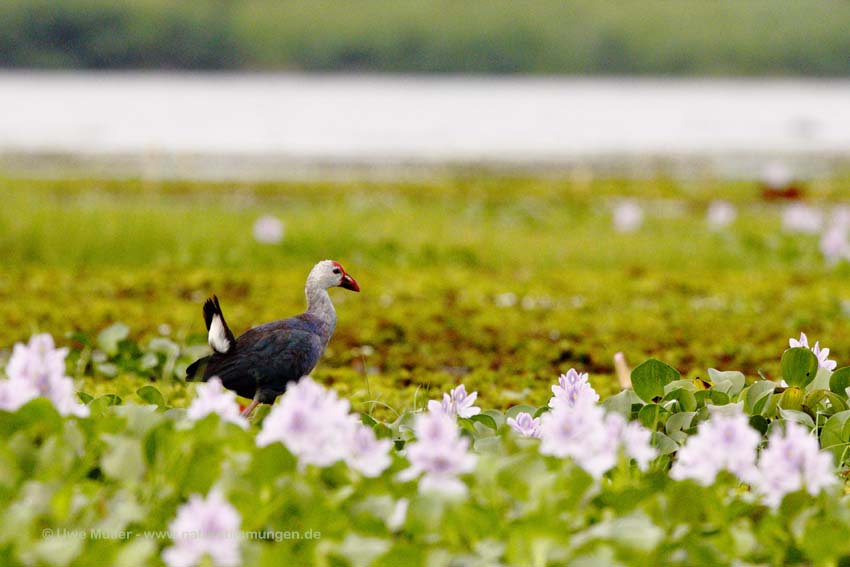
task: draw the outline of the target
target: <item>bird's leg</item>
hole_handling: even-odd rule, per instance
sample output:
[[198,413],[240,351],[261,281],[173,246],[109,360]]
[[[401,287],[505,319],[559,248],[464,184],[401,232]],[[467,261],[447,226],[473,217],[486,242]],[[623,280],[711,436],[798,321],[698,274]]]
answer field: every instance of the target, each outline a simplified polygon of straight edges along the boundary
[[245,409],[241,414],[242,417],[249,417],[253,411],[260,403],[260,401],[256,399],[254,399]]

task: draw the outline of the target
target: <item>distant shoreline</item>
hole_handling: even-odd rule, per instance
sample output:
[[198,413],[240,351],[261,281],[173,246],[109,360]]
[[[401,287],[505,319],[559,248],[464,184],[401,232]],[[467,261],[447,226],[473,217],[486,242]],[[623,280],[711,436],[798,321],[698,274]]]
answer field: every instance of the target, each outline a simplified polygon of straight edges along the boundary
[[481,171],[500,174],[708,177],[753,177],[772,161],[785,161],[796,175],[809,177],[850,170],[850,80],[668,79],[626,78],[255,74],[0,72],[0,108],[10,109],[0,117],[0,170],[15,175],[102,175],[123,177],[275,180],[280,179],[399,178],[465,175]]

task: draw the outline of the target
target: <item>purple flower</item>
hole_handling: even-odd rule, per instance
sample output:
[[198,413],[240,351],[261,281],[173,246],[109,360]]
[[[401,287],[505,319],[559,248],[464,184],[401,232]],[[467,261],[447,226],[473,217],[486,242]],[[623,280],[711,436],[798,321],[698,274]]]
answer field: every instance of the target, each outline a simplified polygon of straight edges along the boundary
[[636,231],[642,226],[644,217],[643,210],[637,202],[630,200],[624,200],[617,204],[614,209],[613,216],[613,222],[615,230],[623,233]]
[[810,348],[818,359],[819,367],[832,371],[837,367],[837,362],[833,360],[829,360],[828,356],[830,352],[830,348],[825,348],[821,349],[818,342],[815,343],[814,347],[809,347],[807,336],[801,332],[800,339],[798,340],[792,338],[788,340],[791,348],[796,348],[801,347],[806,348]]
[[811,434],[802,426],[793,422],[786,422],[784,431],[777,427],[772,432],[769,438],[768,445],[761,453],[758,466],[758,479],[755,483],[756,490],[762,494],[765,503],[774,508],[780,505],[784,496],[805,488],[810,495],[815,496],[823,489],[837,483],[832,457],[829,453],[820,451],[817,437]]
[[737,216],[737,210],[734,205],[727,201],[721,200],[715,200],[710,203],[707,213],[706,218],[707,223],[711,229],[716,230],[724,228],[733,222]]
[[554,409],[559,405],[564,405],[572,407],[582,403],[596,404],[599,400],[599,396],[589,383],[589,377],[587,373],[579,373],[574,369],[570,369],[566,374],[562,374],[559,378],[559,384],[552,386],[553,397],[549,400],[549,406]]
[[525,437],[539,438],[541,436],[540,431],[540,418],[533,418],[532,415],[526,412],[519,412],[515,418],[508,417],[506,421],[511,428],[520,434]]
[[620,427],[613,415],[610,423],[606,423],[604,410],[598,405],[587,403],[581,403],[575,406],[559,404],[551,411],[542,415],[540,428],[541,444],[539,449],[541,454],[571,459],[597,479],[616,464],[619,438],[616,431],[613,436],[609,425]]
[[339,399],[333,390],[329,390],[316,383],[308,376],[295,383],[291,383],[279,402],[264,420],[262,429],[256,438],[257,445],[261,447],[276,442],[284,444],[291,453],[297,457],[300,466],[313,465],[325,467],[344,460],[353,469],[368,477],[379,476],[391,463],[389,452],[392,447],[392,441],[377,439],[372,429],[361,424],[355,415],[349,413],[350,406],[347,400]]
[[16,379],[0,380],[0,410],[14,412],[31,400],[39,396],[39,391],[32,383],[25,379],[15,378]]
[[828,264],[832,265],[843,259],[850,259],[850,240],[848,240],[847,225],[833,225],[825,230],[822,235],[819,243],[821,252]]
[[734,474],[743,482],[751,482],[757,477],[755,464],[757,448],[761,439],[759,433],[749,426],[747,417],[739,412],[731,415],[716,414],[699,426],[697,434],[689,437],[685,445],[678,452],[677,458],[670,472],[670,476],[676,480],[692,479],[706,486],[712,484],[720,471],[726,470]]
[[392,447],[392,441],[386,439],[378,440],[373,429],[359,423],[353,430],[350,439],[349,450],[345,458],[346,464],[367,477],[377,477],[390,466],[391,462],[389,452]]
[[176,518],[169,524],[169,534],[175,544],[163,551],[162,558],[169,567],[189,567],[200,564],[204,557],[209,555],[215,565],[223,567],[234,567],[242,564],[239,550],[241,518],[236,509],[216,490],[212,490],[205,499],[198,494],[192,495],[187,503],[179,507]]
[[467,395],[465,385],[462,384],[451,390],[449,394],[443,394],[442,401],[431,400],[427,403],[429,412],[441,412],[453,418],[458,417],[468,418],[480,413],[480,408],[473,405],[477,398],[477,391]]
[[257,219],[253,227],[253,234],[254,238],[258,243],[265,244],[278,244],[283,240],[284,232],[284,225],[278,218],[270,215],[265,215]]
[[461,474],[469,473],[474,469],[477,459],[475,455],[469,453],[469,440],[461,437],[455,419],[440,411],[417,415],[415,426],[416,441],[410,444],[406,451],[410,467],[399,474],[399,480],[406,481],[421,476],[419,487],[420,492],[436,492],[448,495],[463,495],[467,491],[465,484],[456,477]]
[[348,401],[339,399],[334,391],[325,389],[307,376],[296,383],[290,383],[285,393],[263,422],[263,428],[256,438],[257,445],[261,447],[276,442],[282,442],[291,453],[297,457],[300,465],[305,466],[311,464],[324,467],[346,458],[357,422],[356,417],[349,414],[350,407]]
[[200,384],[195,389],[196,395],[187,411],[187,418],[192,421],[197,421],[210,414],[217,414],[221,420],[233,423],[244,429],[248,429],[249,423],[246,417],[241,416],[235,393],[223,388],[221,381],[218,377],[212,377],[208,382]]
[[824,221],[822,211],[801,203],[787,206],[783,212],[782,219],[782,227],[787,232],[793,232],[811,234],[816,234],[821,230]]
[[48,334],[39,334],[32,336],[27,346],[20,342],[14,346],[13,353],[6,368],[6,373],[9,379],[0,389],[0,407],[13,411],[34,397],[41,396],[49,398],[60,414],[84,417],[89,414],[88,408],[77,401],[72,379],[65,376],[65,358],[68,352],[67,348],[56,348],[52,337]]

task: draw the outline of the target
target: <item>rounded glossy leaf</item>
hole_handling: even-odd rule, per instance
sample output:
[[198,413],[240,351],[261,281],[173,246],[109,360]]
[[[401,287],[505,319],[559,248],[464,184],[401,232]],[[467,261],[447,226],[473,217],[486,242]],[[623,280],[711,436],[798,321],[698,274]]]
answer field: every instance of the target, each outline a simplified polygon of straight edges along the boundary
[[496,421],[493,416],[486,414],[480,414],[474,415],[469,418],[472,422],[480,423],[485,426],[495,431],[498,429],[498,425]]
[[744,409],[747,414],[752,415],[757,415],[764,406],[765,400],[775,391],[776,383],[766,380],[762,380],[754,383],[745,390],[743,395],[744,401]]
[[720,371],[710,367],[708,371],[711,380],[715,387],[724,383],[729,383],[728,389],[723,390],[730,395],[739,394],[745,385],[745,375],[739,371]]
[[837,463],[841,464],[850,454],[850,421],[850,409],[837,413],[828,419],[821,432],[821,445],[822,449],[831,451],[835,457]]
[[850,385],[850,366],[840,368],[833,372],[829,380],[829,390],[837,394],[846,397],[847,395],[846,390]]
[[644,401],[648,403],[653,402],[664,397],[665,392],[664,389],[666,385],[675,380],[681,379],[679,372],[667,364],[655,359],[649,359],[638,366],[631,372],[631,380],[636,394]]
[[779,402],[779,406],[781,409],[792,410],[801,410],[804,397],[805,397],[805,393],[802,389],[795,387],[790,387],[782,394]]
[[812,381],[814,380],[818,370],[818,359],[808,348],[798,347],[786,350],[783,354],[781,361],[781,375],[788,385],[803,388]]
[[679,445],[668,436],[659,432],[654,432],[652,435],[651,445],[659,450],[659,454],[663,455],[673,453],[679,449]]
[[663,423],[669,413],[668,411],[661,406],[656,404],[646,404],[638,413],[638,421],[647,428],[653,431],[656,429],[658,423]]
[[165,407],[166,405],[164,397],[158,389],[151,385],[147,385],[138,389],[136,393],[144,401],[159,407]]

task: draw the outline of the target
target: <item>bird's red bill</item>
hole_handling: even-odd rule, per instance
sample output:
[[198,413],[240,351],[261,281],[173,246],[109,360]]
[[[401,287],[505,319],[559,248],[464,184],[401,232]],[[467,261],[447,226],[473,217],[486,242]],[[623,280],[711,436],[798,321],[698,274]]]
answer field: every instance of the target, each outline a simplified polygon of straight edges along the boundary
[[340,283],[340,287],[357,292],[359,292],[360,288],[356,281],[350,275],[346,273],[344,274]]

